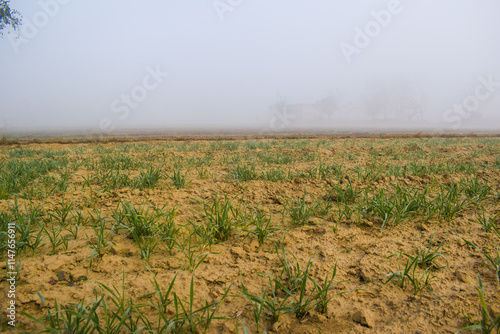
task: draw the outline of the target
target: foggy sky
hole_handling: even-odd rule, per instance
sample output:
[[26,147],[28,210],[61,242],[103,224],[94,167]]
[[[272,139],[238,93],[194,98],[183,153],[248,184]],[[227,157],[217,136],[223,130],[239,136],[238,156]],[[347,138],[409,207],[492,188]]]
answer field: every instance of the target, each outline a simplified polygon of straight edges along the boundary
[[[288,104],[312,104],[329,96],[334,97],[338,107],[328,120],[310,122],[323,127],[340,127],[348,123],[355,127],[370,121],[391,121],[406,128],[412,122],[421,127],[452,129],[481,126],[500,129],[500,20],[500,2],[496,0],[385,1],[293,0],[152,0],[146,1],[112,0],[104,1],[52,0],[30,1],[12,0],[10,5],[24,16],[20,33],[5,34],[0,40],[0,132],[15,129],[30,131],[54,128],[85,129],[103,132],[140,127],[268,127],[275,111],[271,107],[281,97]],[[421,115],[412,120],[405,119],[403,109],[415,102],[423,109]]]

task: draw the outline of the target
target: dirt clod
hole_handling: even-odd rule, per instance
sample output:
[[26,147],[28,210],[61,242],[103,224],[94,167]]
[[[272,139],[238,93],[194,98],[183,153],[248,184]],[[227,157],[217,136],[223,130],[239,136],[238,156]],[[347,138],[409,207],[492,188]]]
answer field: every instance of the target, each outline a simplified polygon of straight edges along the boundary
[[352,316],[353,321],[367,327],[372,328],[374,327],[374,319],[373,315],[369,310],[363,309],[355,312]]
[[466,283],[470,282],[471,280],[467,273],[466,273],[458,268],[455,272],[455,275],[457,279],[461,282]]

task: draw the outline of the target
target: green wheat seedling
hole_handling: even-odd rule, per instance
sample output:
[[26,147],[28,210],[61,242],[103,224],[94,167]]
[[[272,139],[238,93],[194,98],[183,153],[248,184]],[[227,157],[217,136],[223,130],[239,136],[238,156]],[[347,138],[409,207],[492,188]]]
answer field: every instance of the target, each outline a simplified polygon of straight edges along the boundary
[[290,165],[294,163],[295,163],[296,159],[290,153],[284,152],[276,152],[272,154],[265,152],[267,153],[262,153],[258,154],[258,158],[259,158],[261,162],[269,165],[278,164],[283,164]]
[[[100,330],[106,333],[116,333],[116,334],[125,332],[132,333],[137,333],[141,330],[139,326],[139,322],[141,318],[139,309],[148,305],[147,303],[139,304],[134,304],[131,298],[127,299],[125,292],[125,270],[123,267],[121,289],[119,289],[113,284],[111,288],[102,283],[98,283],[99,287],[100,287],[102,317]],[[107,301],[111,304],[108,306]]]
[[72,219],[73,219],[75,223],[73,224],[68,224],[66,229],[69,233],[73,240],[76,240],[81,227],[86,225],[87,219],[86,219],[81,211],[75,211],[74,210]]
[[463,328],[456,333],[463,331],[472,331],[481,330],[481,334],[485,334],[500,333],[500,314],[496,315],[490,313],[490,311],[486,302],[485,295],[481,278],[478,274],[479,286],[475,286],[479,296],[480,302],[481,320],[479,324],[477,324]]
[[46,223],[42,228],[48,239],[52,248],[52,254],[56,254],[58,248],[61,244],[67,251],[68,245],[68,238],[62,235],[63,230],[65,229],[63,227],[57,224],[50,223]]
[[159,228],[157,223],[161,216],[161,211],[156,210],[150,205],[143,205],[137,209],[132,203],[122,201],[113,212],[113,216],[118,227],[123,228],[131,234],[133,230],[139,236],[154,236],[159,234]]
[[78,223],[72,225],[71,224],[67,226],[66,231],[69,232],[69,233],[68,237],[69,235],[73,240],[77,240],[78,236],[78,231],[79,233],[80,228],[82,225]]
[[353,161],[358,159],[359,155],[360,154],[354,154],[351,152],[344,152],[341,156],[349,161]]
[[231,162],[231,156],[227,154],[223,154],[219,159],[218,163],[220,164],[218,165],[229,165]]
[[[134,143],[131,147],[132,152],[144,154],[144,152],[148,152],[155,153],[159,148],[161,152],[161,148],[156,147],[155,144],[143,142],[137,142],[139,143]],[[110,150],[110,153],[114,152],[112,151],[114,150]]]
[[489,268],[495,272],[495,275],[499,284],[500,284],[500,250],[497,245],[496,250],[496,256],[491,254],[489,249],[485,247],[486,248],[482,249],[472,242],[465,239],[465,238],[461,237],[462,240],[468,245],[472,248],[477,250],[481,252],[484,256],[486,258],[482,261],[485,262],[485,266]]
[[[336,213],[337,221],[349,221],[351,220],[355,210],[348,205],[341,203],[337,203],[337,208]],[[336,232],[337,226],[334,227],[334,232]],[[361,207],[359,210],[362,211]]]
[[308,204],[306,199],[307,195],[306,191],[304,189],[304,193],[302,197],[294,200],[286,197],[283,206],[284,210],[290,217],[292,223],[298,226],[302,226],[308,223],[309,220],[318,209],[318,204],[314,205]]
[[392,196],[394,203],[394,209],[395,217],[394,222],[399,225],[403,220],[407,218],[417,214],[423,208],[427,207],[427,194],[428,188],[426,187],[422,193],[418,189],[414,189],[414,190],[402,187],[398,183],[394,188],[394,195]]
[[[145,295],[140,297],[139,300],[144,299],[149,300],[149,306],[158,312],[158,320],[155,327],[146,316],[139,314],[141,320],[144,325],[144,331],[151,333],[167,333],[172,330],[175,323],[172,319],[168,317],[167,307],[173,303],[173,298],[169,297],[173,291],[174,284],[177,277],[177,273],[168,286],[167,290],[162,290],[156,279],[156,274],[151,281],[154,288],[154,291]],[[155,331],[154,327],[158,328]]]
[[241,283],[243,295],[236,297],[243,297],[247,298],[251,305],[253,319],[256,325],[256,333],[260,333],[260,328],[261,326],[266,333],[265,326],[261,323],[261,319],[262,313],[264,309],[264,298],[267,297],[267,291],[263,289],[263,293],[262,297],[253,295],[249,293],[242,281]]
[[494,189],[493,192],[494,192],[492,196],[492,200],[494,205],[496,205],[500,203],[500,190],[498,190]]
[[[53,171],[57,171],[67,166],[69,160],[65,157],[62,159],[53,160],[41,159],[17,160],[18,159],[8,160],[0,163],[0,199],[7,199],[11,196],[19,193],[26,187],[32,184],[37,179]],[[27,194],[27,196],[31,196],[37,192],[35,189],[32,189],[32,194]]]
[[339,187],[336,187],[334,191],[337,198],[338,199],[340,199],[340,202],[346,204],[350,204],[355,202],[361,193],[361,191],[357,186],[353,186],[353,185],[350,179],[347,179],[347,183],[343,189]]
[[280,169],[276,169],[278,170],[268,170],[262,171],[259,177],[257,178],[267,181],[275,182],[282,181],[289,179],[290,174],[289,170],[288,172]]
[[[389,283],[393,279],[398,282],[399,286],[403,289],[405,288],[405,283],[408,281],[412,286],[414,295],[416,295],[423,290],[427,288],[431,290],[430,285],[431,281],[436,277],[432,276],[431,267],[426,268],[419,276],[419,271],[417,271],[421,258],[421,253],[419,253],[415,256],[411,257],[406,254],[399,252],[388,257],[391,257],[398,255],[398,271],[395,272],[391,270],[391,273],[384,276],[389,278],[383,283],[385,284]],[[403,270],[400,264],[400,260],[403,255],[407,258],[404,269]]]
[[437,210],[438,214],[438,218],[443,219],[447,221],[451,221],[455,215],[459,212],[463,210],[466,204],[466,200],[461,200],[460,196],[462,191],[459,188],[457,183],[452,183],[448,186],[440,185],[440,191],[437,198],[435,199],[435,203]]
[[212,151],[217,151],[222,150],[224,149],[222,141],[211,141],[209,145],[209,150]]
[[205,168],[210,166],[214,163],[212,162],[213,156],[209,153],[203,156],[199,157],[200,156],[187,158],[187,166],[190,167],[201,168]]
[[487,266],[495,272],[495,275],[498,283],[500,286],[500,249],[497,245],[495,251],[491,251],[491,250],[485,247],[482,251],[482,252],[486,259]]
[[[269,278],[269,283],[267,287],[263,289],[262,296],[256,295],[251,294],[246,288],[243,283],[241,283],[243,295],[237,296],[246,298],[251,301],[252,305],[260,305],[261,310],[265,310],[269,315],[270,320],[274,323],[279,321],[281,315],[290,312],[294,310],[287,302],[290,296],[286,294],[283,298],[278,298],[278,292],[279,288],[277,285],[277,279],[273,276],[269,274],[261,273]],[[254,321],[255,319],[255,313],[254,315]]]
[[130,233],[132,234],[133,239],[139,248],[140,252],[141,259],[145,260],[147,264],[150,264],[150,259],[151,255],[157,253],[156,249],[160,242],[160,239],[154,236],[143,236],[139,235],[135,229],[131,229]]
[[89,175],[86,177],[83,175],[81,175],[81,177],[83,180],[81,190],[83,191],[86,189],[84,188],[89,188],[89,189],[91,193],[91,197],[93,192],[93,187],[94,177],[93,177]]
[[[436,174],[442,174],[447,172],[452,173],[454,172],[450,170],[447,167],[442,164],[427,164],[426,162],[422,162],[416,161],[418,162],[411,161],[408,165],[408,170],[409,174],[417,176],[431,175]],[[408,158],[411,159],[411,157]]]
[[91,255],[82,261],[81,263],[85,262],[88,258],[90,261],[90,268],[93,268],[94,257],[100,262],[107,248],[114,244],[111,240],[114,235],[113,231],[106,232],[107,229],[106,226],[108,216],[102,217],[99,209],[96,208],[94,209],[96,216],[92,216],[92,220],[94,221],[93,227],[95,238],[91,238],[86,234],[88,240],[89,246],[92,250]]
[[362,180],[365,181],[375,181],[381,178],[381,176],[382,170],[373,163],[371,165],[367,165],[366,168],[365,168],[361,166],[357,166],[354,170],[357,174],[357,178]]
[[14,160],[9,162],[2,162],[0,170],[0,191],[1,199],[8,199],[12,195],[20,192],[23,188],[27,186],[29,182],[37,177],[37,175],[31,175],[26,173],[27,171],[25,165],[20,162]]
[[424,222],[427,223],[434,217],[439,217],[439,208],[436,204],[435,200],[433,201],[427,201],[425,205],[423,206],[421,211],[423,216],[422,217]]
[[318,161],[321,157],[318,153],[307,151],[306,151],[302,153],[302,154],[299,158],[300,161],[305,162],[313,162]]
[[192,333],[197,333],[200,328],[202,333],[206,333],[213,320],[223,320],[228,318],[222,317],[217,317],[216,314],[229,292],[232,284],[227,288],[220,301],[209,303],[207,300],[202,307],[195,309],[194,304],[194,275],[192,275],[188,300],[184,301],[174,292],[174,304],[175,316],[174,320],[175,324],[172,329],[187,329]]
[[217,195],[209,202],[203,205],[204,216],[208,227],[213,233],[214,239],[220,242],[227,241],[231,233],[236,227],[235,213],[232,202],[236,198],[229,199],[226,194],[225,194],[223,199],[219,199]]
[[384,166],[385,172],[385,176],[391,177],[390,176],[407,178],[407,167],[406,165],[402,166],[398,164],[387,164]]
[[186,143],[186,146],[185,151],[189,152],[200,151],[204,148],[202,144],[200,143]]
[[326,200],[344,204],[345,205],[351,204],[355,202],[361,192],[357,187],[353,186],[351,181],[349,178],[347,183],[344,188],[339,184],[335,185],[329,189],[328,188],[327,194],[323,196],[323,199]]
[[[150,281],[154,288],[154,291],[143,296],[138,299],[149,299],[153,296],[156,302],[150,301],[150,305],[161,313],[167,313],[167,307],[172,303],[173,299],[170,298],[170,294],[172,293],[175,281],[177,277],[177,273],[171,281],[166,290],[162,290],[156,278],[156,274]],[[161,320],[158,322],[161,323]]]
[[82,162],[82,166],[86,169],[90,171],[96,171],[100,169],[101,169],[96,159],[87,158]]
[[54,204],[53,203],[53,207],[52,211],[54,212],[48,212],[49,216],[53,218],[57,224],[58,224],[63,227],[66,227],[69,222],[71,217],[70,215],[73,211],[72,209],[74,204],[78,199],[78,198],[69,203],[66,202],[64,196],[62,196],[61,204],[61,208],[60,208]]
[[330,295],[330,290],[332,289],[333,281],[335,278],[337,270],[337,264],[335,264],[327,273],[323,282],[321,285],[318,283],[311,277],[310,278],[314,285],[317,294],[316,299],[317,299],[316,303],[316,307],[320,313],[326,314],[328,309],[328,305],[333,297],[336,295],[346,294],[349,291],[344,291],[336,294]]
[[316,210],[313,214],[313,216],[322,217],[324,218],[330,214],[334,206],[334,204],[330,201],[325,200],[320,198],[321,199],[316,200],[317,205]]
[[481,211],[478,215],[477,219],[477,223],[480,224],[483,229],[488,233],[494,231],[496,222],[497,222],[500,216],[500,212],[492,217],[491,216],[487,217],[486,216],[484,207],[481,207]]
[[289,253],[293,259],[293,262],[289,260],[289,256],[286,251],[283,242],[275,244],[275,251],[277,255],[281,271],[279,274],[279,281],[283,282],[282,285],[287,286],[288,290],[292,292],[296,290],[300,287],[301,281],[304,275],[304,271],[301,267],[297,259],[293,253]]
[[98,310],[101,306],[104,297],[89,304],[85,305],[85,299],[83,299],[78,303],[69,303],[67,306],[59,304],[56,299],[54,302],[53,311],[48,306],[47,302],[40,292],[37,291],[39,297],[44,305],[46,306],[47,314],[40,319],[24,312],[21,313],[31,320],[44,328],[43,332],[56,334],[59,333],[74,333],[89,334],[98,332],[101,332]]
[[169,211],[165,211],[162,209],[159,211],[163,214],[159,218],[163,218],[158,225],[159,230],[158,235],[162,242],[162,246],[171,254],[174,247],[180,231],[180,227],[176,225],[174,220],[177,210],[178,209],[174,208]]
[[[109,155],[101,156],[100,159],[99,164],[96,165],[96,170],[113,170],[117,171],[122,170],[131,170],[138,169],[144,166],[144,162],[140,159],[133,159],[131,156],[123,154],[119,154],[115,155]],[[128,153],[123,151],[122,151],[122,153]]]
[[198,178],[202,180],[209,179],[211,176],[211,174],[205,167],[201,166],[197,169],[198,174]]
[[[48,192],[44,191],[44,190],[43,186],[39,184],[38,180],[37,180],[32,183],[33,184],[28,185],[23,189],[20,191],[18,196],[23,199],[28,200],[41,200],[51,195],[51,194],[53,190],[52,190]],[[55,185],[54,188],[55,190]]]
[[101,186],[104,191],[108,191],[112,190],[119,189],[133,185],[133,183],[128,174],[123,173],[119,171],[113,170],[107,171],[103,170],[99,170],[97,174],[93,179],[97,184]]
[[222,305],[222,304],[227,297],[231,288],[233,283],[231,283],[225,291],[221,299],[215,302],[210,303],[205,300],[205,304],[199,309],[196,312],[200,314],[198,317],[198,321],[200,324],[204,334],[206,334],[213,320],[227,320],[227,317],[221,317],[216,315]]
[[[122,302],[118,309],[112,306],[110,308],[106,303],[105,298],[102,303],[104,312],[103,321],[106,329],[103,333],[114,333],[118,334],[123,333],[139,333],[144,329],[140,324],[144,316],[140,309],[146,307],[148,304],[135,304],[131,298],[129,300]],[[114,305],[117,302],[115,297],[111,297]]]
[[276,231],[280,230],[280,228],[273,227],[271,221],[271,216],[266,215],[264,211],[253,208],[254,211],[249,224],[250,228],[247,227],[245,230],[248,234],[255,236],[259,241],[259,245],[263,245],[266,239],[272,235]]
[[163,176],[162,165],[161,165],[156,168],[152,166],[148,167],[146,170],[142,170],[136,178],[132,182],[133,186],[141,190],[146,189],[150,189],[154,188]]
[[321,161],[317,166],[318,175],[320,179],[326,179],[331,176],[333,176],[338,180],[340,180],[344,178],[344,169],[343,165],[338,165],[334,164],[324,165]]
[[500,228],[495,227],[497,226],[492,226],[492,228],[496,236],[500,239]]
[[313,166],[309,167],[304,170],[300,170],[295,173],[295,177],[297,178],[312,179],[318,179],[319,177],[319,173],[318,166]]
[[492,188],[486,184],[480,183],[477,176],[472,179],[462,179],[460,183],[463,192],[473,203],[477,204],[489,198]]
[[64,150],[56,150],[46,149],[42,149],[41,148],[40,153],[44,155],[44,157],[51,159],[57,157],[62,157],[67,155],[71,152],[70,151]]
[[106,148],[102,145],[100,144],[96,146],[95,146],[93,150],[93,153],[98,155],[109,154],[113,153],[113,148]]
[[370,149],[369,153],[370,157],[374,159],[378,159],[380,155],[381,156],[383,155],[376,149],[372,149],[374,148]]
[[240,164],[242,161],[242,156],[240,155],[231,155],[229,160],[230,160],[231,165],[232,164]]
[[387,193],[382,189],[381,189],[370,198],[368,198],[367,192],[365,192],[366,206],[364,209],[364,213],[369,214],[373,214],[377,216],[383,220],[381,230],[389,223],[395,219],[396,210],[394,201],[391,195]]
[[231,141],[229,142],[225,142],[224,145],[224,149],[231,151],[239,150],[238,149],[240,145],[240,142],[238,141]]
[[430,174],[429,166],[426,163],[418,161],[416,162],[411,161],[407,166],[408,166],[408,170],[409,174],[417,176],[421,176],[425,175]]
[[228,167],[228,175],[230,179],[235,181],[238,182],[246,182],[257,179],[258,178],[258,174],[256,170],[255,165],[239,165],[239,164],[233,167]]
[[30,231],[29,237],[24,244],[26,248],[31,250],[31,255],[34,256],[36,252],[36,251],[39,247],[43,247],[46,243],[43,242],[44,239],[42,234],[44,231],[43,227],[42,229],[39,224],[36,225],[40,228],[31,230]]
[[238,149],[238,148],[240,144],[239,142],[217,141],[211,141],[209,145],[209,151],[232,150],[231,151]]
[[11,150],[8,152],[10,158],[30,158],[40,153],[40,152],[41,151],[32,149],[24,148],[18,148]]
[[[122,227],[126,229],[140,249],[141,258],[145,259],[148,264],[151,256],[155,253],[157,247],[163,239],[161,226],[165,223],[159,224],[157,223],[160,218],[162,218],[162,210],[156,210],[151,208],[151,206],[144,206],[138,210],[130,203],[122,202],[122,211],[115,210],[115,218],[118,224],[119,222],[118,228]],[[163,226],[166,232],[168,233],[168,227]],[[170,240],[166,239],[167,243]]]
[[173,183],[175,188],[178,189],[180,189],[185,188],[188,182],[187,177],[187,171],[183,174],[180,169],[174,169],[173,174],[169,176],[169,178],[172,182]]
[[303,319],[307,314],[311,310],[315,309],[317,302],[318,296],[315,290],[307,294],[307,283],[310,279],[309,272],[312,262],[312,256],[302,272],[298,266],[298,261],[297,264],[297,276],[294,284],[296,285],[295,288],[289,289],[287,285],[282,283],[280,281],[276,281],[277,286],[281,289],[292,299],[291,308],[294,313],[299,320]]
[[41,204],[34,207],[32,205],[28,210],[27,204],[24,205],[24,212],[20,212],[17,200],[16,198],[12,211],[12,216],[5,214],[2,220],[6,226],[10,221],[14,221],[16,224],[16,231],[17,245],[18,249],[24,251],[26,255],[27,248],[31,250],[32,256],[34,256],[36,249],[43,246],[42,242],[43,238],[42,233],[44,232],[43,225],[41,222],[42,218],[45,213],[41,208]]
[[211,248],[212,245],[216,243],[215,234],[214,228],[209,224],[205,222],[198,222],[192,221],[188,219],[188,225],[185,226],[188,231],[191,237],[196,237],[196,240],[199,245],[203,245],[207,246]]
[[175,258],[184,263],[184,268],[188,268],[192,272],[206,259],[210,252],[203,252],[204,248],[198,244],[194,244],[193,239],[191,235],[189,235],[181,242],[175,241],[177,247],[181,252],[184,255],[185,259],[177,257]]
[[486,165],[475,163],[477,162],[471,161],[464,161],[456,162],[447,161],[446,164],[445,170],[451,173],[476,174],[479,168],[481,168],[485,166]]
[[70,181],[72,177],[72,173],[73,171],[68,168],[64,169],[66,170],[59,171],[59,178],[56,182],[55,186],[58,192],[62,193],[66,192],[70,185]]
[[253,217],[252,207],[248,205],[249,204],[243,201],[243,195],[242,197],[242,204],[238,205],[233,205],[233,210],[232,210],[235,223],[235,228],[240,229],[241,226],[245,226],[246,225],[250,222]]
[[188,163],[188,162],[184,157],[180,156],[174,156],[172,157],[171,166],[174,168],[172,169],[179,170],[184,169]]
[[422,248],[417,254],[416,256],[412,256],[408,254],[404,253],[403,254],[412,261],[415,257],[419,257],[417,263],[420,268],[425,269],[429,268],[439,270],[445,267],[444,266],[440,266],[437,262],[438,259],[443,259],[446,263],[446,268],[449,269],[449,263],[444,255],[449,252],[445,251],[440,251],[445,242],[444,240],[438,245],[437,245],[435,249],[431,249],[434,245],[433,239],[434,235],[433,233],[426,247]]
[[251,141],[246,141],[244,144],[246,148],[246,149],[250,150],[254,150],[258,148],[259,148],[260,144],[259,146],[260,143],[253,140],[249,140]]

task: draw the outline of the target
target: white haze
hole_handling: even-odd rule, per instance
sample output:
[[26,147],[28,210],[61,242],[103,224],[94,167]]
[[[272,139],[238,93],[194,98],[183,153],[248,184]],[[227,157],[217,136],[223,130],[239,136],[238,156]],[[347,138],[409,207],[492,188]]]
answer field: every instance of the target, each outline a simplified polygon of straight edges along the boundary
[[[104,1],[50,0],[30,1],[12,0],[10,5],[23,15],[24,24],[17,40],[15,32],[0,39],[0,134],[19,131],[27,133],[46,130],[83,131],[106,134],[129,129],[150,129],[249,128],[277,132],[301,127],[336,130],[357,129],[425,129],[437,131],[456,131],[472,129],[498,130],[500,126],[500,40],[499,0],[384,1],[296,0],[151,0],[147,1],[113,0]],[[276,119],[280,100],[287,109],[310,110],[287,120]],[[356,30],[372,27],[369,45],[355,44]],[[148,94],[128,107],[121,99],[132,92]],[[329,98],[328,114],[317,115],[317,102]],[[161,73],[156,81],[149,75],[158,69]]]

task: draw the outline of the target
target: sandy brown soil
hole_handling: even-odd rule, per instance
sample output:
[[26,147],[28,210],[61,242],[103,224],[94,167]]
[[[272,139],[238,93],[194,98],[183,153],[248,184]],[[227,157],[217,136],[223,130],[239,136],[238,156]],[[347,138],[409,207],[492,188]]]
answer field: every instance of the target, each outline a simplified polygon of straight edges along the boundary
[[[54,252],[45,233],[43,246],[19,255],[20,273],[16,294],[17,309],[40,318],[56,303],[66,305],[84,300],[86,304],[94,300],[101,284],[121,290],[124,270],[126,299],[138,303],[148,301],[139,298],[153,291],[152,278],[165,290],[176,275],[174,290],[181,299],[187,300],[193,274],[195,307],[221,299],[230,286],[229,294],[216,314],[227,319],[212,321],[208,333],[233,333],[245,323],[250,333],[257,331],[249,300],[240,296],[242,282],[251,293],[260,296],[270,280],[261,273],[276,274],[281,270],[275,248],[282,241],[288,254],[294,254],[303,269],[312,256],[310,277],[321,283],[332,267],[337,263],[337,273],[329,296],[333,296],[325,314],[314,308],[299,320],[293,312],[285,312],[275,324],[264,310],[261,321],[267,332],[286,333],[453,333],[480,320],[478,274],[482,279],[486,300],[492,317],[500,314],[500,285],[483,252],[498,250],[500,237],[492,231],[486,232],[477,221],[480,212],[491,218],[500,213],[500,140],[496,138],[418,138],[261,139],[215,143],[205,140],[120,143],[22,144],[1,147],[0,164],[15,160],[48,159],[45,152],[67,151],[70,166],[75,166],[67,188],[47,195],[17,197],[20,212],[38,205],[43,211],[39,224],[56,224],[53,214],[63,203],[75,201],[68,219],[75,225],[77,211],[85,218],[76,240],[69,240],[67,249],[60,244]],[[177,238],[184,241],[192,231],[192,223],[199,227],[206,222],[203,203],[210,203],[216,194],[220,197],[226,194],[240,211],[257,206],[271,216],[272,226],[278,228],[261,246],[255,237],[244,232],[249,221],[237,221],[228,240],[207,245],[195,237],[197,254],[210,252],[194,272],[185,266],[185,255],[175,246],[170,253],[160,246],[148,261],[141,258],[138,246],[125,230],[112,228],[115,221],[112,215],[121,201],[171,210],[176,207],[175,224],[180,228]],[[377,190],[392,192],[395,186],[422,191],[428,186],[428,200],[436,199],[441,186],[475,179],[490,187],[487,198],[474,202],[462,192],[459,199],[467,204],[450,220],[434,215],[427,219],[421,210],[397,223],[391,221],[382,229],[383,219],[372,212],[361,213],[363,196],[370,198]],[[84,182],[98,173],[89,164],[106,155],[119,155],[160,166],[165,175],[150,189],[140,189],[130,186],[107,190],[98,181]],[[390,256],[401,251],[413,255],[427,245],[432,238],[434,247],[444,242],[436,262],[442,268],[429,270],[432,280],[429,286],[415,295],[410,282],[403,288],[392,281],[386,284],[388,274],[405,263],[405,257]],[[305,189],[308,205],[331,203],[331,207],[316,211],[303,226],[292,223],[284,208],[287,200],[302,198]],[[259,178],[240,182],[231,177],[232,167],[254,163],[258,173],[268,170],[290,170],[294,175],[288,179],[275,182]],[[109,240],[113,242],[91,266],[92,243],[95,239],[92,216],[96,207],[107,218]],[[350,217],[338,215],[339,199],[327,195],[332,187],[346,188],[349,182],[362,192],[349,206],[355,213]],[[448,166],[431,173],[422,173],[414,169],[400,175],[386,166],[408,166],[417,162],[430,166]],[[176,189],[169,178],[179,160],[189,182],[184,188]],[[342,166],[343,174],[305,175],[319,164]],[[35,333],[42,327],[18,312],[16,329]],[[278,154],[293,157],[291,164],[272,163],[262,156]],[[11,214],[16,195],[0,201],[1,211]],[[152,323],[156,322],[157,312],[150,306],[139,309]],[[17,150],[36,150],[34,156],[20,157],[11,153]],[[4,278],[0,284],[0,294],[6,297],[9,288]],[[143,169],[122,170],[132,179]],[[30,185],[47,189],[52,187],[35,180]],[[368,177],[366,171],[378,168],[378,175]],[[313,294],[312,280],[307,282],[307,294]],[[3,331],[10,328],[2,314]],[[169,304],[167,314],[173,315],[173,304]],[[53,171],[48,174],[57,179],[59,174]],[[42,294],[48,305],[43,303],[37,293]],[[419,276],[425,270],[417,267]],[[500,227],[498,218],[493,224]],[[279,299],[286,295],[281,290]],[[67,280],[61,279],[61,271]]]

